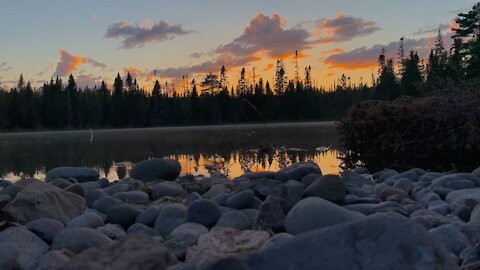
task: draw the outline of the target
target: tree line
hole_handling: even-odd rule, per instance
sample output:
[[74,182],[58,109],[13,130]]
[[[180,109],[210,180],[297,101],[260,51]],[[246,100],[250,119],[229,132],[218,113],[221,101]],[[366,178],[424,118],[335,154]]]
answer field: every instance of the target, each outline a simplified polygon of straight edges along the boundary
[[197,125],[273,121],[289,121],[330,120],[343,117],[352,105],[371,99],[392,100],[402,96],[421,96],[450,86],[480,79],[480,2],[468,12],[459,14],[456,20],[459,27],[454,29],[453,44],[451,48],[445,48],[442,35],[439,31],[435,45],[426,61],[421,60],[416,51],[405,52],[402,38],[399,45],[397,61],[392,58],[387,58],[383,49],[378,59],[379,68],[376,80],[372,74],[372,84],[353,84],[347,75],[342,75],[331,89],[316,86],[312,81],[312,67],[305,67],[301,76],[297,62],[295,65],[294,78],[289,79],[283,62],[279,59],[276,64],[275,76],[272,82],[257,79],[253,70],[253,80],[247,79],[245,67],[241,70],[240,77],[235,87],[229,86],[226,67],[222,67],[218,75],[214,73],[208,73],[200,83],[183,78],[183,89],[175,90],[174,86],[155,81],[152,89],[144,89],[138,86],[136,80],[129,73],[124,80],[118,73],[111,90],[103,80],[99,86],[80,89],[71,74],[65,85],[61,78],[52,78],[39,89],[35,89],[20,76],[17,86],[9,90],[0,89],[0,129],[6,130],[19,129],[66,129],[120,127],[142,127],[176,125]]

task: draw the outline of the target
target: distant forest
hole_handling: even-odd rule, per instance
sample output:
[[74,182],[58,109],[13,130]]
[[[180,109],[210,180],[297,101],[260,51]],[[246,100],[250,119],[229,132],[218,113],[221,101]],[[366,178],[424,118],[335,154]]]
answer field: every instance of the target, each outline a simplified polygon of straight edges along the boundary
[[111,90],[104,81],[97,87],[80,89],[71,74],[65,85],[61,78],[52,79],[38,89],[33,89],[29,82],[25,82],[21,74],[15,89],[0,89],[0,130],[68,129],[120,127],[142,127],[176,125],[201,125],[269,121],[330,120],[342,118],[352,105],[371,99],[392,100],[402,96],[424,96],[436,91],[454,88],[473,83],[479,87],[480,69],[480,2],[468,12],[458,14],[456,21],[459,27],[454,29],[453,44],[451,48],[445,48],[440,30],[427,61],[422,60],[415,51],[405,52],[401,38],[396,61],[387,57],[384,50],[379,52],[377,76],[372,76],[372,84],[353,84],[348,76],[342,75],[331,89],[313,86],[311,75],[311,67],[306,67],[300,72],[297,63],[293,78],[287,80],[285,68],[281,59],[277,61],[275,76],[272,82],[260,80],[247,80],[244,67],[235,87],[227,85],[227,71],[224,66],[217,74],[211,73],[206,75],[201,82],[189,81],[177,91],[171,86],[155,81],[152,89],[141,89],[129,73],[124,81],[118,73]]

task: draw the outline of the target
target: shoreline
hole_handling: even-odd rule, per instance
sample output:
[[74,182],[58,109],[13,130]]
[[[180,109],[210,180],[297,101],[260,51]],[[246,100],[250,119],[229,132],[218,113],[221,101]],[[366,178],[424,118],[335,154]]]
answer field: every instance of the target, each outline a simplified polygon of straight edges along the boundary
[[[92,132],[97,133],[120,132],[128,132],[155,131],[163,131],[167,132],[178,131],[201,131],[236,130],[256,128],[263,129],[265,124],[261,123],[246,123],[244,124],[235,124],[213,125],[176,126],[150,127],[128,128],[116,128],[96,129],[92,129]],[[0,132],[0,137],[35,135],[48,135],[75,134],[90,133],[90,129],[80,129],[76,130],[52,130],[44,131],[40,130],[38,131]],[[266,123],[268,128],[278,128],[301,127],[335,127],[335,121],[319,121],[305,122],[301,122],[278,122]]]

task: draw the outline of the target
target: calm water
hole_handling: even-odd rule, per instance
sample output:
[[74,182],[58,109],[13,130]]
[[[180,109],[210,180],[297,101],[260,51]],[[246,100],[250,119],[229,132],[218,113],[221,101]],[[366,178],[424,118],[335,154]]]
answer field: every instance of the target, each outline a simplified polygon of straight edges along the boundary
[[[179,160],[182,165],[183,174],[206,175],[216,172],[225,174],[232,178],[241,175],[245,171],[276,170],[297,161],[309,160],[318,163],[324,173],[338,173],[340,169],[339,152],[332,150],[321,152],[315,149],[321,146],[329,146],[338,144],[333,123],[312,123],[268,124],[268,133],[263,125],[250,125],[136,129],[22,133],[0,134],[0,176],[10,180],[31,176],[42,179],[48,170],[60,166],[82,166],[94,168],[100,171],[101,175],[113,180],[124,177],[135,162],[154,157],[167,157]],[[264,145],[276,144],[275,150],[266,151]]]

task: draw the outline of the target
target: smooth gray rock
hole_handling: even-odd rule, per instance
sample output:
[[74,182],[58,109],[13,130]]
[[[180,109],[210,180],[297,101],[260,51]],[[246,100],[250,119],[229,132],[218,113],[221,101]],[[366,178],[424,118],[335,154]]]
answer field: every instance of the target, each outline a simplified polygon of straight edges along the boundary
[[126,233],[128,234],[126,235],[137,234],[143,234],[153,236],[157,236],[160,234],[156,230],[144,224],[139,223],[135,223],[129,227]]
[[462,204],[468,199],[473,200],[477,203],[480,203],[480,189],[467,189],[465,190],[459,190],[448,193],[445,200],[449,203],[451,204],[453,203]]
[[227,207],[235,209],[240,209],[251,208],[252,205],[253,207],[254,201],[254,193],[250,190],[244,190],[242,191],[237,193],[232,196],[226,200],[225,205]]
[[81,227],[90,228],[96,228],[104,225],[104,223],[103,219],[99,215],[89,212],[86,213],[81,215],[73,219],[67,224],[67,228]]
[[67,228],[56,235],[52,243],[51,250],[60,250],[64,248],[71,251],[75,253],[79,253],[84,250],[93,247],[103,246],[104,245],[112,242],[112,240],[103,234],[101,231],[89,228]]
[[320,168],[316,163],[310,162],[298,162],[280,170],[277,175],[277,180],[279,177],[279,175],[283,175],[286,178],[280,180],[292,180],[301,181],[303,177],[309,174],[315,174],[322,175],[321,169]]
[[113,240],[117,240],[127,235],[124,229],[120,225],[116,224],[105,224],[104,226],[100,227],[97,228],[97,230],[104,234],[106,236]]
[[177,183],[173,182],[169,182],[167,181],[154,185],[152,188],[152,200],[157,200],[167,196],[170,197],[178,197],[184,194],[184,192],[182,186]]
[[33,180],[34,181],[27,180],[20,180],[18,184],[26,183],[25,184],[24,188],[17,194],[15,199],[1,210],[4,211],[21,223],[26,223],[41,218],[53,218],[65,224],[69,222],[73,218],[83,213],[86,205],[83,197],[65,191],[57,187],[44,182]]
[[249,219],[246,214],[238,210],[232,210],[234,211],[229,211],[222,214],[215,225],[217,227],[223,227],[234,228],[240,230],[245,230],[250,228],[251,226]]
[[273,236],[263,244],[260,250],[264,250],[266,249],[275,247],[294,239],[294,236],[290,234],[286,233],[278,233]]
[[141,212],[137,217],[135,221],[135,223],[139,223],[144,224],[150,227],[153,227],[156,220],[160,212],[163,207],[151,206]]
[[89,208],[93,208],[93,203],[101,198],[108,196],[102,189],[97,189],[95,190],[88,191],[85,193],[85,197],[86,203]]
[[78,185],[82,187],[85,191],[89,191],[93,190],[98,189],[100,188],[100,184],[96,181],[94,182],[87,182],[79,183]]
[[99,173],[95,170],[89,168],[77,167],[57,167],[47,172],[45,179],[48,182],[54,180],[58,178],[68,179],[69,178],[73,178],[80,182],[96,181],[99,177]]
[[285,218],[285,214],[282,208],[281,202],[278,198],[274,197],[268,197],[261,205],[258,211],[258,214],[255,221],[254,225],[254,229],[259,230],[263,230],[277,232],[282,231]]
[[194,222],[203,225],[207,227],[212,227],[217,221],[221,215],[219,207],[213,202],[209,200],[204,199],[200,199],[191,203],[188,208],[188,212],[187,221],[190,222]]
[[362,214],[357,212],[350,211],[328,201],[317,197],[309,197],[302,200],[295,205],[286,216],[284,224],[286,232],[295,235],[310,231],[357,220],[366,217]]
[[301,182],[304,187],[308,187],[311,184],[317,179],[323,175],[317,174],[315,174],[311,173],[313,174],[308,174],[303,177],[301,181]]
[[48,243],[51,243],[56,235],[57,234],[64,229],[64,225],[60,222],[54,219],[46,218],[40,218],[42,219],[37,219],[26,224],[25,225],[28,229],[34,233],[43,240]]
[[463,233],[459,230],[452,224],[448,224],[443,226],[442,226],[429,230],[430,235],[445,247],[446,250],[453,253],[458,256],[462,250],[471,245],[468,240]]
[[188,222],[181,225],[180,225],[171,232],[170,237],[173,238],[181,237],[186,236],[194,238],[196,242],[200,236],[209,232],[208,228],[200,224],[196,223],[192,223]]
[[137,207],[130,205],[124,204],[126,205],[119,205],[112,208],[107,212],[107,217],[106,221],[107,223],[118,224],[122,226],[124,227],[122,228],[128,228],[133,224],[134,224],[137,217],[141,212],[141,210]]
[[[10,227],[0,232],[0,244],[9,244],[13,246],[19,253],[17,259],[16,257],[15,269],[26,270],[33,270],[37,266],[38,260],[41,256],[49,250],[48,244],[46,243],[33,233],[31,231],[18,227]],[[15,254],[9,253],[2,253],[8,256],[5,264],[10,264]]]
[[415,185],[414,182],[407,178],[401,178],[397,180],[393,186],[395,188],[400,189],[408,193],[410,193],[412,189],[413,189]]
[[20,253],[15,244],[9,243],[0,243],[0,269],[11,270],[9,269],[14,269]]
[[[70,192],[79,196],[84,197],[85,197],[86,190],[83,186],[78,183],[75,183],[64,189],[65,191]],[[85,182],[88,183],[96,183],[94,182]]]
[[361,213],[365,215],[369,215],[373,213],[374,212],[374,208],[378,205],[377,204],[371,203],[357,203],[359,204],[354,204],[344,205],[343,207],[348,210],[357,212]]
[[218,205],[221,206],[225,206],[226,202],[229,197],[229,194],[225,193],[221,193],[210,199]]
[[341,175],[342,181],[346,184],[354,185],[355,186],[360,187],[364,185],[370,184],[370,185],[374,183],[369,179],[366,178],[362,176],[358,173],[353,171],[347,170],[346,170],[341,173]]
[[345,186],[342,180],[338,175],[326,175],[321,177],[316,180],[309,186],[305,189],[304,193],[304,197],[319,197],[332,202],[336,203],[340,203],[344,201],[346,193]]
[[189,194],[185,199],[185,203],[186,205],[190,205],[193,202],[197,200],[202,199],[202,198],[199,193],[195,192],[193,192]]
[[220,194],[224,193],[228,193],[230,191],[222,184],[215,184],[206,192],[202,194],[202,197],[206,199],[211,199],[215,197]]
[[450,213],[450,205],[446,202],[442,200],[437,200],[431,202],[428,207],[429,210],[433,211],[442,215],[445,216]]
[[144,182],[148,182],[159,179],[168,180],[173,180],[178,177],[181,171],[181,167],[180,163],[176,160],[170,159],[152,159],[148,160],[145,160],[138,163],[132,168],[130,175],[133,178],[140,180]]
[[[298,181],[290,180],[288,181],[282,185],[282,197],[284,200],[284,208],[287,213],[298,201],[300,201],[303,197],[304,189],[304,185]],[[261,200],[259,204],[258,208],[262,202]]]
[[129,185],[125,183],[117,183],[103,189],[104,192],[108,195],[112,196],[117,193],[130,191],[129,190]]
[[50,183],[50,184],[58,187],[62,189],[64,189],[73,184],[72,182],[66,179],[62,179],[60,178],[48,183]]
[[445,187],[450,189],[457,190],[467,189],[471,189],[475,188],[475,184],[472,181],[468,180],[463,180],[459,179],[461,180],[453,180],[446,183]]
[[178,226],[187,222],[187,217],[188,209],[183,204],[173,203],[163,208],[160,213],[155,222],[154,227],[162,236],[166,236],[170,234],[174,229],[178,227]]
[[208,229],[202,225],[195,223],[184,223],[178,227],[173,231],[172,231],[170,239],[163,243],[166,248],[178,258],[181,259],[185,258],[187,248],[196,244],[200,236],[204,234],[208,233]]
[[149,198],[148,194],[142,191],[129,191],[125,192],[120,192],[113,195],[113,198],[116,198],[122,201],[127,202],[142,203],[149,202]]
[[118,199],[108,196],[104,197],[103,197],[97,200],[93,203],[93,208],[98,211],[104,214],[106,214],[114,207],[125,204],[124,202]]
[[448,255],[447,251],[431,238],[425,230],[407,219],[395,214],[376,214],[360,220],[305,233],[277,246],[255,252],[248,256],[248,264],[251,269],[260,270],[274,269],[278,270],[297,269],[309,270],[328,269],[344,270],[357,269],[374,269],[378,270],[397,269],[424,269],[449,270],[458,269],[455,261]]

